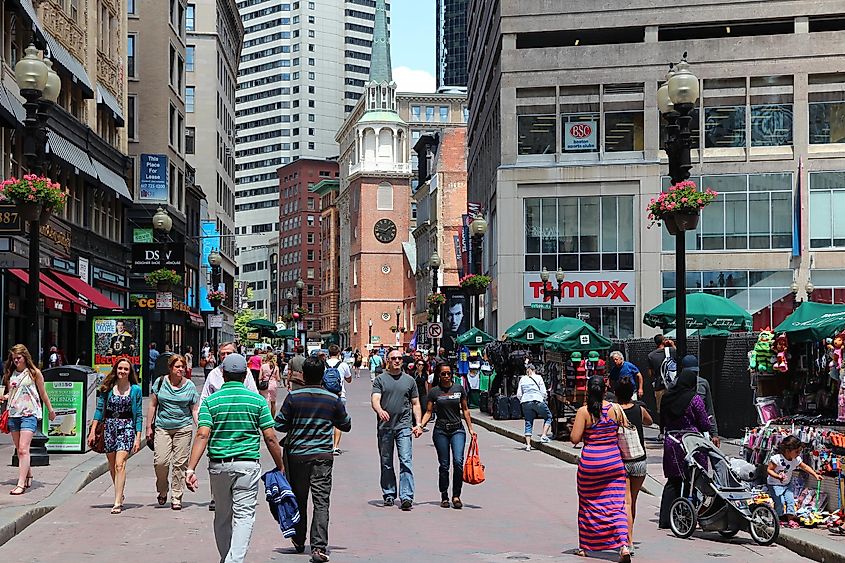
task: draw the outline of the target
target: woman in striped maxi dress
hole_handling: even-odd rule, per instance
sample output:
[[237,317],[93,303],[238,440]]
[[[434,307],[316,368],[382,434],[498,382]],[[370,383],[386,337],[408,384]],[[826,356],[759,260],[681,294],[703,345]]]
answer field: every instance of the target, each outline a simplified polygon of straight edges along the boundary
[[606,386],[602,376],[589,379],[587,394],[587,404],[578,410],[570,437],[573,444],[584,443],[577,471],[577,481],[579,500],[578,522],[579,536],[579,547],[577,554],[583,556],[589,551],[619,550],[619,562],[630,562],[631,556],[628,546],[628,523],[626,509],[627,476],[618,446],[619,409],[613,409],[613,404],[604,400]]

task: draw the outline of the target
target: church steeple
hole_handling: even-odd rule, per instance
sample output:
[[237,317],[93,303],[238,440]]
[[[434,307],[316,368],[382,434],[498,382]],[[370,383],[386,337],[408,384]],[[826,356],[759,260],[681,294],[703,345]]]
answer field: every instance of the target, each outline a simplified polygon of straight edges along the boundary
[[376,0],[374,27],[369,82],[384,83],[391,83],[393,80],[390,53],[389,35],[385,0]]
[[391,64],[389,35],[385,0],[376,0],[374,29],[369,80],[367,84],[366,112],[389,112],[396,113],[396,85],[392,77],[392,68]]

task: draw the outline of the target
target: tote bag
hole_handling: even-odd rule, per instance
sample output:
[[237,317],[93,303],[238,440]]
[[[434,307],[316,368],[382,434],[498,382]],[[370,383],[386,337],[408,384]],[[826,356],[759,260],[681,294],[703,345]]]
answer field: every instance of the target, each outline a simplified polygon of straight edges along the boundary
[[477,436],[473,433],[463,469],[463,481],[468,484],[475,485],[482,483],[485,479],[485,466],[481,464],[478,447]]
[[621,415],[618,432],[618,443],[622,460],[625,462],[639,460],[645,457],[645,452],[636,429],[630,422],[622,409],[617,407],[617,412]]

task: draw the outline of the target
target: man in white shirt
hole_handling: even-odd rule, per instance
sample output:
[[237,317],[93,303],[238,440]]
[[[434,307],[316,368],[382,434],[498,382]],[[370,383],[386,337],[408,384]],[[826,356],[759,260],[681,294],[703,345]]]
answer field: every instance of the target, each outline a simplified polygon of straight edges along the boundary
[[[352,383],[352,373],[349,365],[341,359],[341,351],[338,345],[333,344],[328,347],[329,354],[329,358],[326,362],[327,367],[337,368],[341,376],[341,392],[339,396],[342,402],[346,404],[346,383]],[[341,439],[342,433],[339,428],[335,428],[334,433],[334,446],[333,453],[335,456],[343,454],[339,447]]]
[[[223,360],[230,354],[235,353],[235,346],[234,342],[228,342],[218,345],[218,351],[219,360],[216,367],[207,374],[200,398],[200,405],[209,396],[220,389],[224,383],[222,368]],[[247,377],[243,379],[245,387],[253,392],[258,393],[254,378]],[[213,495],[208,506],[209,511],[215,511],[215,501]]]

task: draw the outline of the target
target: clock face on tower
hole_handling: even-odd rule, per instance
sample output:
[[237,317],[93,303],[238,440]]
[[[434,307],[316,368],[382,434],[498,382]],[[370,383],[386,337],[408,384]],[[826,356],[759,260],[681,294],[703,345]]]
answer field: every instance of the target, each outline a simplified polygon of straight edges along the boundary
[[374,235],[377,240],[382,243],[391,243],[395,238],[397,233],[397,229],[395,224],[391,219],[383,218],[376,222],[374,226]]

